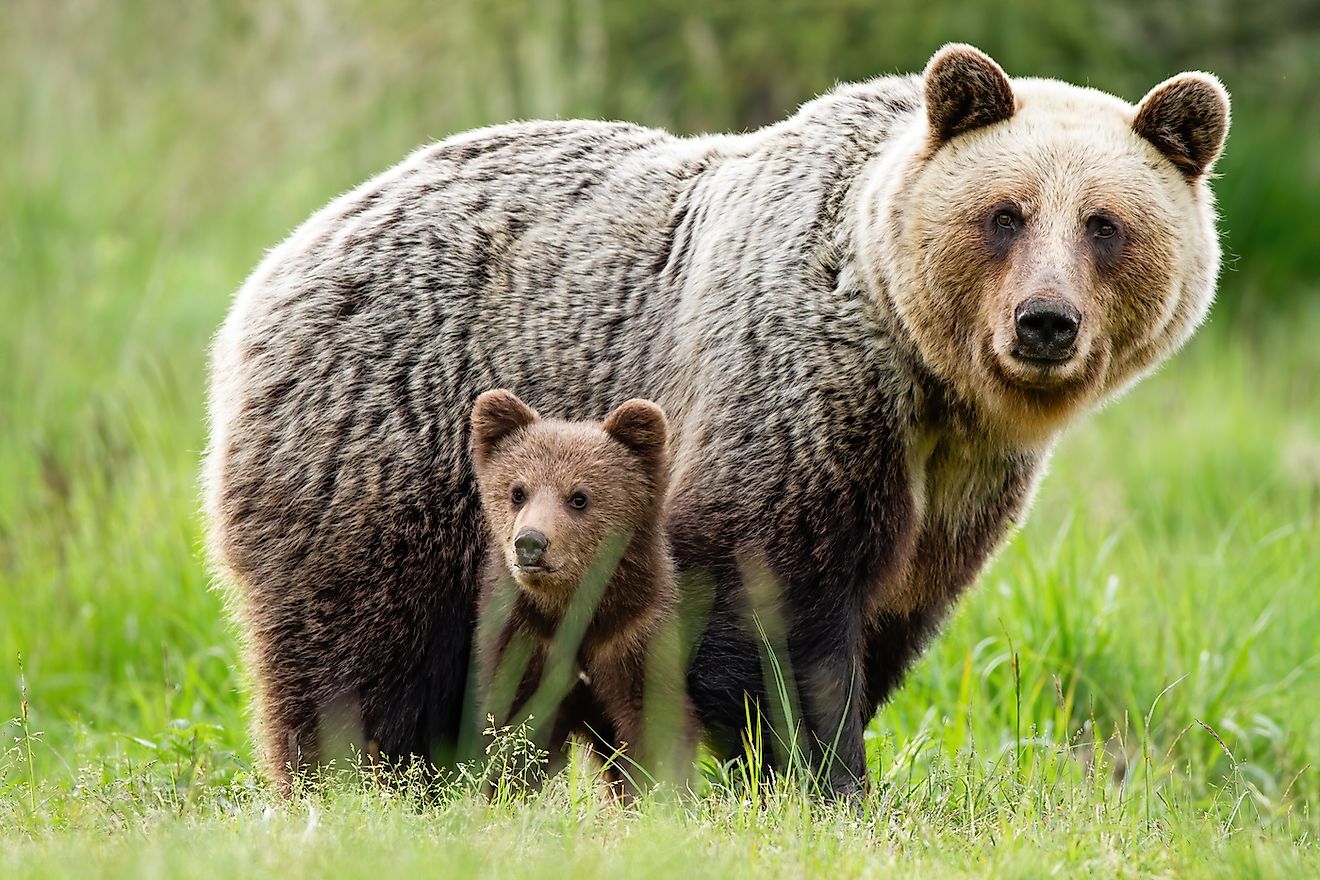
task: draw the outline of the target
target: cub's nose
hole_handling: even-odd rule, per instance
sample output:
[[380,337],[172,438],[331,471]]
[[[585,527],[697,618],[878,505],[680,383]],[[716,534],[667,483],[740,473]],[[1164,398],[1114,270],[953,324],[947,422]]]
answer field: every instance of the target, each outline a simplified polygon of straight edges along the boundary
[[549,542],[545,535],[538,531],[531,529],[526,529],[518,534],[514,542],[515,554],[519,565],[529,567],[539,565]]
[[1036,360],[1061,361],[1071,356],[1081,321],[1081,316],[1077,309],[1063,300],[1036,297],[1026,300],[1015,311],[1016,338],[1017,343],[1013,353],[1017,356]]

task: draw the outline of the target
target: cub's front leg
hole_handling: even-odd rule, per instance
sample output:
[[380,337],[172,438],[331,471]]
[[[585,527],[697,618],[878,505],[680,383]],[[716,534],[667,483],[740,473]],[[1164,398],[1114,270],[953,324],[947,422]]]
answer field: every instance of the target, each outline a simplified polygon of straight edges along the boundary
[[[546,648],[541,642],[507,623],[500,631],[486,633],[490,638],[479,644],[478,660],[481,694],[481,723],[491,725],[495,739],[487,743],[485,754],[485,790],[490,797],[501,784],[534,790],[565,766],[567,739],[577,728],[590,696],[578,682],[559,700],[547,700],[545,690]],[[526,732],[527,741],[518,739]]]
[[698,728],[678,659],[677,646],[652,642],[622,650],[614,656],[588,664],[592,692],[603,715],[608,719],[611,737],[594,736],[593,745],[606,761],[606,779],[624,800],[634,799],[639,791],[655,783],[683,784],[690,776],[698,740]]

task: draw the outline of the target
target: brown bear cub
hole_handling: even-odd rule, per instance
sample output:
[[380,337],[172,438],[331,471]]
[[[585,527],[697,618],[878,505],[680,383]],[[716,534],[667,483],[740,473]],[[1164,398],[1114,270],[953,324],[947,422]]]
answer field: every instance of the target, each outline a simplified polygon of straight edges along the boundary
[[646,400],[629,400],[599,423],[542,419],[509,390],[492,390],[478,397],[472,413],[472,455],[490,540],[478,606],[478,666],[486,710],[500,727],[530,719],[537,741],[559,763],[569,736],[579,737],[605,765],[605,777],[613,792],[630,800],[644,781],[659,777],[678,781],[690,769],[697,739],[695,716],[686,692],[677,636],[678,587],[662,516],[668,483],[667,420],[659,407]]

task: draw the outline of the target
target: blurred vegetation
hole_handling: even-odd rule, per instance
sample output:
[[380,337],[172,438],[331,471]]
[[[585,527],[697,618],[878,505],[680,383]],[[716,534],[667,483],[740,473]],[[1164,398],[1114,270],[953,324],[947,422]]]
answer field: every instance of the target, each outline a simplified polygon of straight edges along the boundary
[[[30,182],[114,162],[114,148],[151,152],[162,164],[154,180],[123,180],[126,211],[147,198],[169,198],[172,221],[182,222],[268,190],[272,178],[328,181],[343,187],[391,163],[412,145],[466,128],[513,118],[571,116],[625,118],[684,132],[750,128],[774,121],[837,81],[920,70],[934,48],[951,39],[972,42],[993,54],[1011,74],[1057,77],[1102,88],[1134,101],[1159,80],[1187,68],[1217,72],[1234,96],[1234,127],[1218,185],[1233,272],[1224,312],[1256,318],[1276,310],[1280,298],[1314,295],[1316,286],[1296,282],[1320,277],[1320,153],[1313,140],[1320,126],[1320,5],[1310,0],[1207,0],[1193,4],[1140,0],[1083,4],[1014,0],[990,4],[920,0],[830,0],[826,2],[530,0],[259,3],[250,1],[182,3],[8,0],[0,42],[4,50],[3,139],[18,173]],[[78,147],[110,151],[94,159]]]
[[[1009,545],[870,733],[872,764],[903,827],[952,829],[972,877],[983,845],[1020,836],[1023,809],[1085,825],[1101,874],[1131,853],[1159,853],[1125,830],[1111,849],[1107,788],[1082,792],[1047,768],[1102,739],[1137,769],[1118,799],[1179,828],[1206,812],[1219,818],[1207,841],[1234,827],[1269,828],[1283,840],[1315,839],[1320,752],[1320,258],[1320,5],[1313,0],[1063,3],[1044,0],[779,3],[579,0],[207,2],[0,0],[0,720],[20,713],[15,654],[23,652],[31,715],[18,738],[35,752],[35,772],[21,751],[0,754],[0,828],[10,822],[115,824],[147,803],[183,812],[193,788],[229,783],[250,760],[233,634],[201,561],[196,472],[204,440],[205,346],[246,272],[313,209],[424,143],[478,125],[530,117],[620,117],[685,132],[750,128],[780,118],[836,81],[918,70],[943,41],[974,42],[1016,75],[1060,76],[1137,100],[1159,80],[1189,67],[1218,73],[1234,96],[1234,125],[1217,185],[1229,259],[1212,323],[1168,369],[1066,437],[1027,529]],[[26,808],[33,773],[69,795]],[[815,837],[806,821],[801,853],[829,852],[835,823]],[[920,859],[947,848],[943,837],[916,841]],[[31,851],[36,864],[63,846],[57,837]],[[700,833],[697,847],[721,846],[722,832]],[[516,819],[492,834],[517,836]],[[731,799],[701,809],[742,809]]]

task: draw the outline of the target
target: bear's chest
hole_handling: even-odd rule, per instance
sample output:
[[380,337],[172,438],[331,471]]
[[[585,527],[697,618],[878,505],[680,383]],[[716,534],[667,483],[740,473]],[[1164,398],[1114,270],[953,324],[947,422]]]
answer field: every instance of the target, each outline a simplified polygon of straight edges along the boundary
[[911,497],[912,527],[904,556],[888,583],[874,583],[870,610],[873,615],[899,615],[922,611],[940,611],[968,587],[1020,519],[1033,491],[1038,462],[1034,455],[991,453],[976,445],[948,436],[923,437],[910,448],[906,463]]

